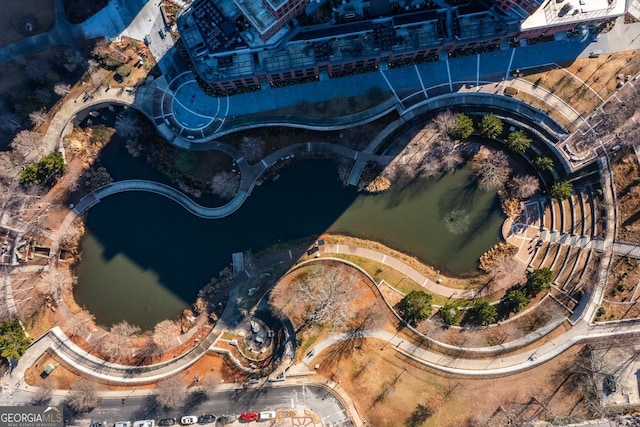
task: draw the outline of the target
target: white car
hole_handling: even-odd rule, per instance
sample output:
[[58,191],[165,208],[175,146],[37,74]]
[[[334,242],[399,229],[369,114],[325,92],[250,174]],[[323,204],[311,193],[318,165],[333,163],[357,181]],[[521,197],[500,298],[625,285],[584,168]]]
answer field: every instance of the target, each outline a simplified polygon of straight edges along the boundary
[[180,420],[180,424],[183,425],[189,425],[196,424],[198,420],[198,417],[196,416],[190,415],[192,416],[183,416]]
[[133,423],[133,427],[155,427],[155,420],[138,420],[140,421],[136,421]]
[[259,413],[259,421],[274,419],[276,418],[276,411],[263,411]]

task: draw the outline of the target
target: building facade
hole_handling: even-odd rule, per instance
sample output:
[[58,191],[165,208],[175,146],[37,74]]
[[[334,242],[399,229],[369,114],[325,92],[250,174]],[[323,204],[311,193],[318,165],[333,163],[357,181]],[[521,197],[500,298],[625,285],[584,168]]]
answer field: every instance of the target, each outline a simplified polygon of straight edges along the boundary
[[263,85],[279,86],[370,71],[451,57],[473,54],[552,39],[558,33],[581,31],[588,26],[593,29],[626,13],[625,0],[493,0],[472,0],[458,4],[453,0],[320,0],[218,0],[197,0],[178,19],[178,28],[196,71],[202,82],[218,94],[258,89]]

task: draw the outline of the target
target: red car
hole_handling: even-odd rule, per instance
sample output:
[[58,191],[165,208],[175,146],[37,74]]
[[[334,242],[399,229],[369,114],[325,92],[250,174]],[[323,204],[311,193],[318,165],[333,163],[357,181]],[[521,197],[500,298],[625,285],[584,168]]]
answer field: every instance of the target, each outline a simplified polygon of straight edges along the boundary
[[255,412],[245,412],[240,415],[240,416],[239,420],[242,421],[246,422],[257,421],[259,418],[259,414]]

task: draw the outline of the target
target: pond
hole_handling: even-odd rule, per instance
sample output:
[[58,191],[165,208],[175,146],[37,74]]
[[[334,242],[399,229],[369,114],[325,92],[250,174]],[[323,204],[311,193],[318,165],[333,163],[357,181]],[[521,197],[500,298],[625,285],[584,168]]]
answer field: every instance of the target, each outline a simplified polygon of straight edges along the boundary
[[77,267],[78,284],[75,288],[76,301],[94,314],[98,324],[110,325],[124,319],[145,329],[166,318],[171,318],[194,301],[198,290],[222,269],[230,265],[232,253],[251,249],[253,253],[272,243],[329,232],[342,233],[377,241],[417,257],[441,270],[456,274],[474,272],[479,256],[497,241],[500,226],[503,220],[497,195],[477,189],[467,168],[426,181],[399,183],[386,192],[375,195],[364,195],[338,181],[334,163],[327,160],[307,160],[280,171],[280,178],[256,188],[241,208],[229,217],[216,220],[207,220],[195,217],[170,200],[150,193],[122,193],[104,199],[89,211],[86,221],[87,232],[81,243],[83,256]]

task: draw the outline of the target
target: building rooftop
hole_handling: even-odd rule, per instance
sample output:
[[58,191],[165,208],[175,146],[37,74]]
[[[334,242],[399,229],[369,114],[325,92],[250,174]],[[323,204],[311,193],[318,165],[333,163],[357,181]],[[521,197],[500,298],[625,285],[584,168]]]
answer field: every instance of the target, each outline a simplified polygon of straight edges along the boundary
[[254,27],[262,34],[266,33],[268,29],[277,23],[277,19],[261,0],[233,0],[236,5],[251,22]]
[[521,30],[528,30],[542,27],[560,25],[568,23],[589,20],[606,17],[614,17],[623,15],[626,10],[625,0],[548,0],[522,23]]

